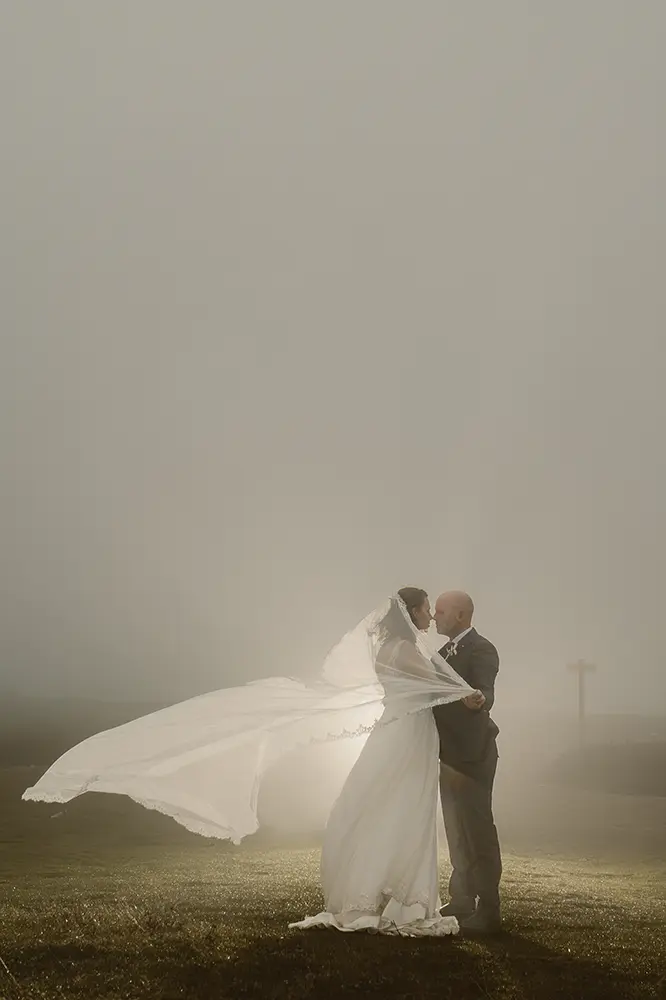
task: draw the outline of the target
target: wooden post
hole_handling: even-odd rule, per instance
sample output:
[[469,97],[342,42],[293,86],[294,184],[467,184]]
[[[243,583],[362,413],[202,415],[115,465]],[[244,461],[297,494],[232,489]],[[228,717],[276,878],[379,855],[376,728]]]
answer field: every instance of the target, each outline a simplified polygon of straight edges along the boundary
[[596,665],[580,660],[575,663],[569,665],[569,669],[577,674],[578,698],[578,715],[579,737],[579,744],[581,748],[585,745],[585,715],[586,711],[585,698],[585,679],[587,674],[596,671]]

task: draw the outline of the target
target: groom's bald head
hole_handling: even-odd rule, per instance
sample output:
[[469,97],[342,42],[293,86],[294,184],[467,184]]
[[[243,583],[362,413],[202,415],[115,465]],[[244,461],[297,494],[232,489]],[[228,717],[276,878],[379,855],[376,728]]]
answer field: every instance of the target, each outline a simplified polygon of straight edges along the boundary
[[453,638],[471,626],[474,612],[474,604],[469,594],[461,591],[450,591],[442,594],[437,598],[434,616],[438,633]]

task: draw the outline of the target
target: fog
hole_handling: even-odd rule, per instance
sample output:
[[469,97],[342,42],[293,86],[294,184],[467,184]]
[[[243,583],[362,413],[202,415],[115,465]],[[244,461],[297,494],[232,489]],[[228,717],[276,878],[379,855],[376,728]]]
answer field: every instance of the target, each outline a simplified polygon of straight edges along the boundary
[[666,10],[660,0],[482,4],[389,0],[265,3],[61,0],[51,4],[6,3],[0,40],[1,197],[0,346],[0,691],[163,702],[252,678],[315,669],[332,643],[396,587],[467,588],[477,603],[477,626],[500,650],[499,712],[530,707],[575,710],[575,683],[565,664],[582,656],[599,665],[589,687],[592,712],[657,713],[666,702],[662,625],[665,563],[664,354],[666,208],[663,193],[666,140],[663,44]]

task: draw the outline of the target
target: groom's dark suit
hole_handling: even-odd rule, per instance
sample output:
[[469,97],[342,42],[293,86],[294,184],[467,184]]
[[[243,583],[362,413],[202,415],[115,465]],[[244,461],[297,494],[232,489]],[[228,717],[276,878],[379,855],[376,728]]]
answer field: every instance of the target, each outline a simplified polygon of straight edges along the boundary
[[440,784],[443,814],[453,872],[449,887],[452,902],[463,911],[473,907],[476,897],[492,911],[499,907],[499,883],[502,871],[500,849],[492,812],[492,791],[498,757],[496,739],[499,729],[488,714],[494,702],[494,686],[499,667],[499,658],[496,648],[472,628],[457,644],[449,642],[439,651],[449,664],[471,687],[482,691],[486,700],[482,710],[469,709],[460,701],[435,707],[433,711],[440,738]]

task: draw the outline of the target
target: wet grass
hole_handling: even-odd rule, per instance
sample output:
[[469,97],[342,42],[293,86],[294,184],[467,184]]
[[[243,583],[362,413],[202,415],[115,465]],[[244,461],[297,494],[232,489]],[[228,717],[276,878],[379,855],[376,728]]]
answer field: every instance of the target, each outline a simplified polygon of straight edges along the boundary
[[666,865],[657,862],[602,864],[581,859],[508,855],[503,885],[506,933],[482,942],[462,939],[419,940],[319,931],[289,932],[287,923],[319,909],[318,852],[314,847],[271,847],[256,840],[239,849],[193,837],[163,818],[107,796],[85,796],[59,816],[57,806],[17,805],[15,792],[26,784],[25,773],[14,773],[0,788],[0,890],[0,999],[5,1000],[158,1000],[262,997],[270,1000],[355,997],[526,1000],[642,1000],[666,996]]

